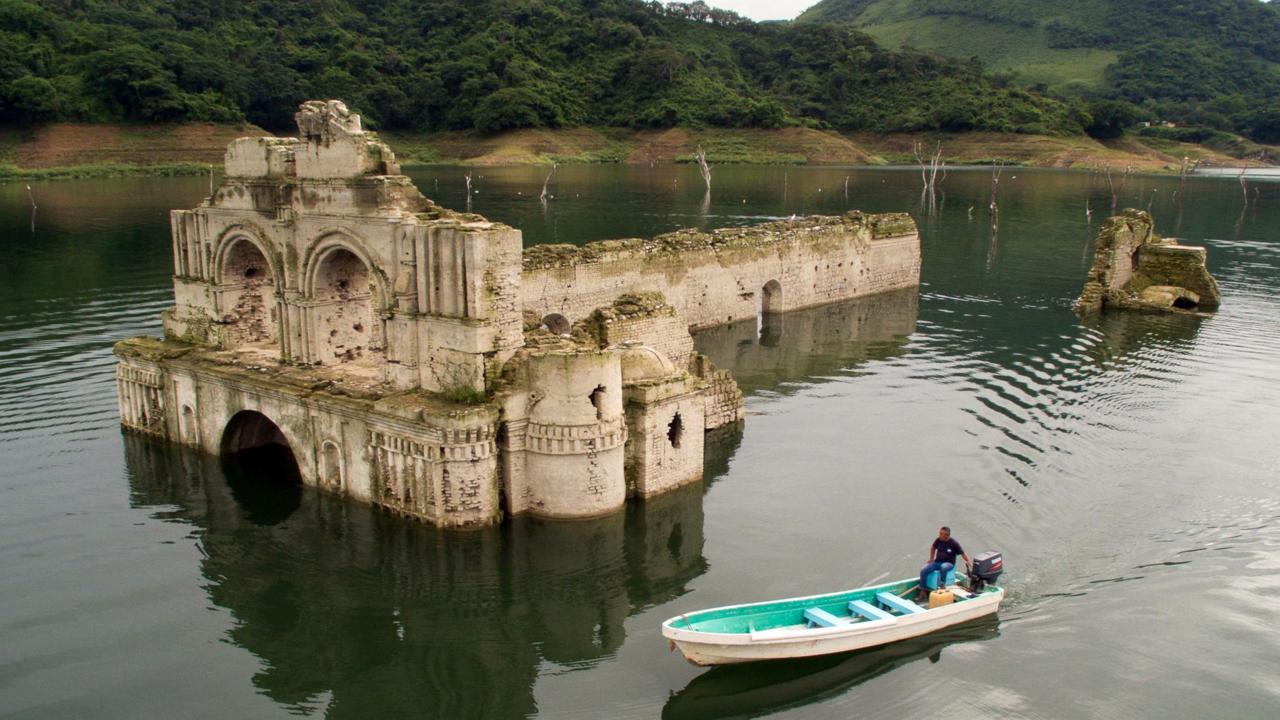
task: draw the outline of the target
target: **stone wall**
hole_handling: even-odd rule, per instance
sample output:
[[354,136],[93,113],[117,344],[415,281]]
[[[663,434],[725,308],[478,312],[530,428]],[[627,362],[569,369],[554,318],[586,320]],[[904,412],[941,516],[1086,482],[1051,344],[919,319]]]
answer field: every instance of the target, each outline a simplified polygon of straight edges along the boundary
[[234,365],[182,345],[139,338],[118,344],[121,413],[127,427],[216,454],[237,449],[222,447],[246,415],[258,414],[278,430],[295,458],[303,484],[311,485],[442,526],[471,526],[495,523],[499,512],[497,492],[496,410],[488,406],[441,408],[424,415],[422,398],[400,394],[386,396],[327,377],[326,370]]
[[[544,317],[556,313],[576,322],[626,293],[661,292],[692,328],[708,327],[755,316],[762,311],[787,311],[919,284],[920,250],[915,224],[907,215],[867,215],[857,212],[837,217],[809,217],[742,228],[726,228],[706,233],[688,230],[647,239],[603,241],[582,246],[552,245],[525,248],[521,289],[524,309]],[[763,308],[766,285],[776,289]]]

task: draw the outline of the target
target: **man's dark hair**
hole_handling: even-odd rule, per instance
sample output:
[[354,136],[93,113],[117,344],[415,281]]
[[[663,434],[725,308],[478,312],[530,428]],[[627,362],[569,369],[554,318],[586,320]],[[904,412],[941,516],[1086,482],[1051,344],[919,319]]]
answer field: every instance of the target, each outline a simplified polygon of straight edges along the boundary
[[941,526],[940,530],[950,533],[951,531],[950,527],[946,526]]

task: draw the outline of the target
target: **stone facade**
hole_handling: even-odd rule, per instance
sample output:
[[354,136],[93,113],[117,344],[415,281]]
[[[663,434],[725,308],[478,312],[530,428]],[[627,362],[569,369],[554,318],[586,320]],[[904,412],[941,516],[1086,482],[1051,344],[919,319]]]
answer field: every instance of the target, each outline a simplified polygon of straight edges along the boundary
[[1220,304],[1220,292],[1216,281],[1206,269],[1207,251],[1202,247],[1182,246],[1174,239],[1161,237],[1155,233],[1153,220],[1148,213],[1131,209],[1105,220],[1095,244],[1095,259],[1081,294],[1074,305],[1078,313],[1085,314],[1098,313],[1107,307],[1178,312],[1215,309]]
[[449,211],[424,198],[399,170],[393,152],[338,101],[312,102],[300,107],[297,138],[241,138],[228,147],[224,182],[200,207],[172,213],[175,306],[164,313],[164,339],[135,338],[116,345],[121,422],[128,430],[222,455],[270,444],[289,449],[302,482],[442,526],[484,526],[513,513],[575,519],[617,512],[629,497],[652,497],[702,478],[705,430],[742,421],[743,394],[731,376],[694,352],[690,329],[918,284],[919,246],[913,222],[902,215],[817,217],[709,233],[686,231],[648,240],[523,249],[519,231],[477,216]]

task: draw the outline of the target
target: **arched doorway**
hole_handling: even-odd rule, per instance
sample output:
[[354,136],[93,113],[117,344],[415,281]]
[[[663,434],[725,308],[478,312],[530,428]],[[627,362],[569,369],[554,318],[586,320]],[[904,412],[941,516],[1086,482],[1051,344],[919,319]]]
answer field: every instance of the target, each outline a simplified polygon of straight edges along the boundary
[[249,239],[242,237],[234,240],[225,252],[219,280],[224,321],[227,325],[226,341],[232,348],[250,344],[273,342],[278,338],[275,295],[275,284],[270,265],[260,249]]
[[313,298],[315,302],[317,337],[317,359],[322,364],[337,364],[360,360],[376,351],[373,280],[369,267],[360,257],[345,248],[338,247],[330,250],[321,258],[316,268],[313,287]]
[[770,280],[762,287],[760,311],[763,314],[775,313],[781,311],[782,307],[782,288],[780,284],[777,280]]
[[291,447],[281,429],[262,413],[246,410],[235,414],[224,429],[221,443],[222,469],[232,495],[252,523],[262,525],[274,525],[288,517],[299,507],[301,500],[301,475]]

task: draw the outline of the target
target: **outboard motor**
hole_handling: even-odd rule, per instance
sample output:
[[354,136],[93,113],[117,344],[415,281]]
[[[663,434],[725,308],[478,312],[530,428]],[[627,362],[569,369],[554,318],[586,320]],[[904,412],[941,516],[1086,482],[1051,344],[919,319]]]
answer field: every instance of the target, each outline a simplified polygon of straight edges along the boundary
[[994,551],[987,551],[974,556],[971,570],[970,583],[970,591],[975,592],[981,592],[986,584],[995,584],[1002,573],[1002,554]]

